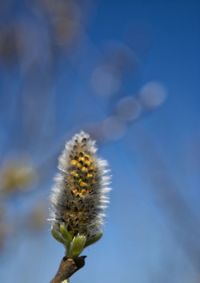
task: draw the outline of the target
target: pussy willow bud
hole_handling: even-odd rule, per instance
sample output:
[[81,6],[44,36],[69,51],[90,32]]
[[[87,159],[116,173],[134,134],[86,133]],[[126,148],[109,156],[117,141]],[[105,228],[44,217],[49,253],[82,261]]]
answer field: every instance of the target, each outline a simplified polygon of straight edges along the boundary
[[104,212],[108,202],[107,194],[110,189],[108,188],[110,177],[108,174],[107,162],[98,158],[96,155],[96,151],[95,142],[91,140],[89,135],[83,132],[78,133],[67,143],[63,152],[59,159],[59,172],[55,179],[55,183],[51,197],[51,202],[52,206],[51,213],[52,233],[54,237],[65,245],[68,251],[75,247],[72,253],[78,255],[78,247],[87,246],[98,240],[102,234],[102,227],[105,214]]

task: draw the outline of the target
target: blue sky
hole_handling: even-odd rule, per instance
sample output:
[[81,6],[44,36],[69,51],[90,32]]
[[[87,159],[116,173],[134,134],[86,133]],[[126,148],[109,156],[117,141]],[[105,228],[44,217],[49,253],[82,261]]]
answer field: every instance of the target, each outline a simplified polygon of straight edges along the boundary
[[[164,163],[171,181],[177,185],[179,192],[185,197],[188,207],[193,209],[198,219],[200,215],[199,206],[199,155],[200,129],[199,125],[200,113],[199,77],[200,69],[200,38],[199,34],[200,20],[200,3],[196,1],[124,1],[120,0],[114,1],[99,0],[97,4],[92,8],[91,16],[87,25],[87,39],[78,52],[69,59],[61,58],[57,72],[57,80],[52,92],[63,94],[55,97],[59,109],[57,117],[58,132],[69,131],[80,128],[88,122],[95,122],[107,116],[108,107],[104,98],[95,96],[88,82],[93,68],[104,53],[104,49],[107,42],[118,42],[132,48],[139,63],[137,75],[128,74],[128,79],[125,78],[121,93],[121,97],[132,94],[136,95],[145,83],[152,81],[160,82],[165,88],[167,93],[167,98],[161,106],[129,126],[122,139],[102,145],[99,153],[110,162],[113,177],[111,198],[104,238],[95,246],[90,248],[84,252],[88,255],[86,267],[75,275],[71,281],[85,283],[90,282],[101,283],[113,282],[117,283],[126,282],[158,282],[163,281],[180,283],[193,282],[195,274],[192,262],[185,254],[184,249],[174,236],[173,227],[173,220],[169,219],[163,208],[163,203],[159,198],[158,187],[155,191],[156,184],[152,181],[151,174],[157,174],[160,165],[156,163],[158,159]],[[14,256],[3,263],[2,278],[3,282],[13,282],[13,278],[18,278],[19,283],[28,282],[49,282],[56,269],[63,252],[63,248],[51,238],[48,230],[40,236],[23,235],[16,250],[16,261]],[[47,197],[52,181],[45,184],[44,193],[37,197]],[[25,267],[26,271],[26,278],[20,279],[19,271]],[[77,59],[79,67],[78,72],[72,65]],[[151,159],[155,152],[160,157]],[[173,278],[168,274],[171,270]],[[57,171],[55,167],[52,175]],[[77,112],[81,115],[76,117]]]

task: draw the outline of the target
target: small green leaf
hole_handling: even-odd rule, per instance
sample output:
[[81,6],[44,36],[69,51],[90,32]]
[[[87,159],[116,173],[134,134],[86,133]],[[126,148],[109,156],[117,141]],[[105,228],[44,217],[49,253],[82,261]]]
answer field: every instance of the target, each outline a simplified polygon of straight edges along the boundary
[[61,224],[60,227],[60,231],[62,235],[62,237],[63,237],[65,241],[65,244],[68,248],[73,238],[69,231],[67,229],[65,225],[63,224]]
[[100,232],[98,233],[92,238],[86,241],[85,247],[86,247],[95,243],[99,240],[100,240],[103,235],[103,234],[104,233]]
[[74,237],[70,245],[68,256],[74,258],[80,255],[80,254],[83,250],[85,246],[86,241],[86,237],[83,235],[78,235]]
[[65,242],[60,233],[53,228],[52,227],[51,232],[52,236],[59,242],[63,244],[65,243]]

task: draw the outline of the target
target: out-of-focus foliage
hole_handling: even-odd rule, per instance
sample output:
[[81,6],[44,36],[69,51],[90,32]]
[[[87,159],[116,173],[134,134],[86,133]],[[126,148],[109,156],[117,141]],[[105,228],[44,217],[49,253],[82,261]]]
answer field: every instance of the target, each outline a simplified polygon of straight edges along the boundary
[[34,181],[36,177],[36,173],[34,172],[34,168],[30,165],[26,163],[24,164],[20,164],[21,160],[17,162],[12,160],[10,165],[8,164],[2,168],[2,172],[0,177],[1,193],[2,194],[10,196],[13,193],[22,191],[28,188]]

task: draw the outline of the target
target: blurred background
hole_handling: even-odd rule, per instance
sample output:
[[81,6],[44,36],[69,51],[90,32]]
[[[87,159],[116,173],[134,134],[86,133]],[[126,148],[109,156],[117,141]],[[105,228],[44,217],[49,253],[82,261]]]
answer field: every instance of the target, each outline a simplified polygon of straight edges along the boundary
[[55,274],[64,251],[63,247],[50,236],[50,226],[47,221],[49,210],[49,196],[53,182],[53,178],[57,171],[57,159],[66,141],[76,132],[82,129],[89,132],[97,141],[100,155],[109,161],[113,177],[111,199],[103,240],[84,251],[88,256],[86,266],[72,277],[72,282],[115,283],[129,282],[152,283],[200,283],[200,192],[199,188],[200,176],[200,87],[199,83],[200,63],[200,5],[199,1],[119,0],[8,0],[0,2],[0,281],[8,283],[37,283],[49,282]]

